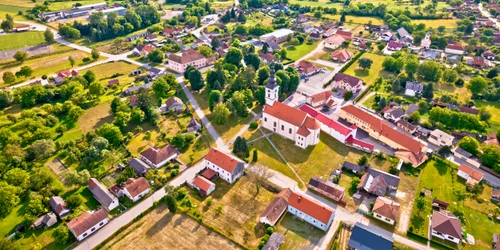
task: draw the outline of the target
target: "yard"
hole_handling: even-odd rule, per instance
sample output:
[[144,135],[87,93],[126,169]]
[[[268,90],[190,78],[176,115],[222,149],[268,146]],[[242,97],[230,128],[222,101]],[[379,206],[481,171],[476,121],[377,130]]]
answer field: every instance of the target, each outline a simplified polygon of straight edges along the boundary
[[474,100],[475,104],[477,108],[485,107],[487,111],[489,111],[492,115],[490,120],[489,121],[490,127],[487,131],[493,133],[500,129],[500,103],[498,102],[490,102],[478,100]]
[[420,182],[416,191],[416,195],[419,195],[421,190],[424,188],[432,192],[431,196],[425,196],[426,203],[424,209],[419,212],[415,203],[412,214],[410,230],[419,235],[426,237],[428,233],[429,219],[426,217],[432,213],[431,201],[435,198],[450,203],[448,210],[456,214],[463,214],[462,226],[468,234],[474,235],[476,246],[466,245],[464,249],[490,249],[493,233],[500,231],[500,225],[492,219],[489,219],[487,213],[492,213],[495,207],[489,200],[489,195],[492,188],[486,187],[479,196],[481,203],[476,202],[471,196],[464,201],[459,201],[455,192],[457,190],[461,190],[470,195],[470,193],[466,191],[464,182],[461,178],[456,176],[456,167],[438,159],[427,161],[422,167],[422,171],[420,175]]
[[101,249],[123,249],[136,248],[157,249],[196,249],[203,245],[203,249],[211,250],[228,249],[240,249],[239,247],[222,236],[203,226],[193,219],[184,214],[173,214],[169,212],[165,205],[161,204],[138,221],[132,224],[125,230],[116,236]]
[[40,44],[45,43],[43,32],[31,31],[30,32],[26,32],[7,34],[0,36],[0,51],[5,50],[9,50],[26,47],[31,46],[39,45]]
[[317,47],[320,41],[315,41],[311,43],[307,42],[304,42],[303,44],[296,46],[285,44],[281,47],[283,47],[287,49],[287,58],[291,60],[297,60],[301,58],[306,55]]
[[277,231],[285,236],[284,242],[280,249],[312,249],[316,247],[320,239],[324,236],[325,232],[311,225],[306,222],[299,219],[290,214],[286,213],[280,220],[278,224],[276,225]]
[[[215,180],[216,189],[208,198],[199,196],[197,191],[190,189],[190,196],[199,203],[198,210],[203,217],[203,222],[219,230],[228,237],[241,244],[249,248],[253,249],[257,247],[261,238],[265,233],[265,227],[259,223],[259,216],[274,198],[275,194],[261,187],[258,193],[255,185],[247,176],[243,176],[237,182],[232,185],[221,179]],[[208,205],[206,200],[212,200],[213,204]],[[222,211],[220,214],[217,210],[220,205]]]
[[[364,53],[358,60],[354,63],[344,72],[345,74],[355,76],[363,80],[366,85],[370,85],[374,83],[379,76],[383,76],[388,73],[382,70],[382,64],[385,57],[381,55],[370,53]],[[370,69],[366,70],[359,68],[359,59],[368,58],[372,60],[373,62]]]

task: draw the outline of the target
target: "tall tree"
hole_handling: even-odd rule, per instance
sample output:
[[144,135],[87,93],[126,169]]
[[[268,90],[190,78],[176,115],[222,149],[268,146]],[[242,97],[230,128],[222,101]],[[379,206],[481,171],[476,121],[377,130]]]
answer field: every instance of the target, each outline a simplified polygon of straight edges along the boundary
[[201,73],[198,69],[195,68],[189,72],[188,78],[191,85],[191,89],[194,91],[197,91],[203,88],[205,84],[204,81],[203,77]]
[[49,28],[47,28],[44,33],[44,37],[46,42],[50,44],[54,43],[55,41],[54,36],[52,32]]

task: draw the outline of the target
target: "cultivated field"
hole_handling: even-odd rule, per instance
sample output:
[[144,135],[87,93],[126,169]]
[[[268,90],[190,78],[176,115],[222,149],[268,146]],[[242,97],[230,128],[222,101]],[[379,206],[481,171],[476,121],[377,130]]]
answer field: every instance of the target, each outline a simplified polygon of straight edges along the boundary
[[161,205],[149,213],[144,217],[131,225],[128,229],[119,234],[101,249],[161,249],[205,249],[209,250],[232,249],[240,249],[239,247],[222,236],[201,225],[193,219],[185,215],[170,213],[165,205]]

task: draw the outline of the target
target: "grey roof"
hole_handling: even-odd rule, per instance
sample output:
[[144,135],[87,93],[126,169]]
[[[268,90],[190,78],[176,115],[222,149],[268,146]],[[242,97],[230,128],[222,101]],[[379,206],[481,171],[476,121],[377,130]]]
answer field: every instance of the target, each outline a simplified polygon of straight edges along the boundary
[[415,91],[416,92],[422,92],[423,90],[423,84],[416,82],[407,81],[406,84],[405,89],[410,89]]
[[407,115],[409,115],[417,111],[418,111],[418,106],[415,104],[410,104],[407,109],[406,112]]
[[117,200],[117,198],[103,185],[96,179],[95,178],[91,178],[88,182],[88,187],[96,199],[97,199],[99,203],[107,208],[108,207],[112,204],[114,200]]
[[35,227],[39,227],[43,225],[44,225],[47,227],[49,227],[57,223],[57,217],[54,213],[50,212],[50,213],[45,214],[38,218],[33,224]]
[[366,226],[358,222],[355,225],[351,233],[350,240],[349,238],[348,246],[357,250],[391,250],[392,248],[394,239],[392,237],[388,237],[377,234],[373,232]]
[[276,42],[272,40],[273,41],[268,41],[267,43],[269,47],[270,48],[272,48],[270,49],[274,51],[278,50],[281,50],[281,48]]
[[346,161],[345,161],[343,165],[343,167],[352,171],[361,172],[361,171],[365,171],[366,168],[350,162]]
[[361,186],[367,191],[378,196],[384,196],[387,192],[389,188],[397,188],[399,184],[400,179],[399,177],[382,171],[377,169],[372,168],[368,168],[365,175],[362,177],[362,181]]
[[149,165],[148,165],[141,160],[137,158],[134,158],[130,160],[128,164],[134,169],[136,173],[140,174],[144,174],[145,173],[150,169]]
[[468,158],[472,157],[472,154],[468,152],[461,148],[457,147],[455,151],[456,152]]
[[141,89],[143,88],[148,89],[150,89],[152,87],[152,83],[147,83],[149,84],[138,85],[140,86],[134,86],[129,88],[124,91],[124,93],[128,95],[134,92],[136,92]]
[[152,67],[147,70],[152,73],[157,75],[161,73],[162,71],[163,70],[156,68]]
[[267,242],[262,249],[263,250],[278,250],[280,247],[284,239],[284,237],[282,234],[275,232],[270,236],[270,237]]
[[402,27],[398,29],[397,28],[397,32],[400,37],[401,38],[406,37],[410,37],[410,36],[409,32],[404,28]]
[[395,119],[396,117],[396,119],[401,117],[404,116],[405,113],[403,109],[398,107],[399,108],[394,108],[390,110],[387,111],[387,113],[391,114]]

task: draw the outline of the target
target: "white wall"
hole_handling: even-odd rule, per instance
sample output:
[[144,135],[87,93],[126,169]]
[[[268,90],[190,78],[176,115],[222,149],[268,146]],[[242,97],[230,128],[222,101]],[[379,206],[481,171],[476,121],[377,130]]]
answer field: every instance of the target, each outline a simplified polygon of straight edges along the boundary
[[[219,177],[232,184],[234,180],[232,178],[231,173],[230,173],[222,168],[205,159],[205,166],[210,169],[211,169],[219,174]],[[237,179],[236,177],[235,179]]]
[[461,240],[457,238],[456,238],[452,236],[450,236],[446,234],[439,234],[437,231],[433,230],[432,231],[432,236],[447,240],[452,242],[457,243]]
[[465,179],[466,180],[468,180],[470,176],[466,173],[460,170],[457,172],[457,175]]
[[135,203],[136,202],[146,195],[147,194],[148,194],[150,190],[149,188],[143,191],[143,192],[139,194],[135,197],[132,197],[130,193],[125,189],[124,190],[125,195]]
[[329,220],[328,224],[326,224],[314,218],[307,214],[306,214],[299,210],[289,205],[287,211],[292,214],[307,222],[312,225],[317,227],[323,230],[323,231],[327,231],[332,222],[334,217],[334,213],[332,213],[332,215]]
[[377,213],[373,213],[374,218],[378,219],[382,221],[391,225],[394,225],[395,221],[384,216]]
[[[79,242],[86,238],[93,233],[94,233],[99,229],[108,223],[108,218],[105,218],[105,219],[96,224],[96,225],[80,235],[75,235],[75,236]],[[70,230],[72,231],[71,228]],[[74,234],[73,231],[72,233]]]

